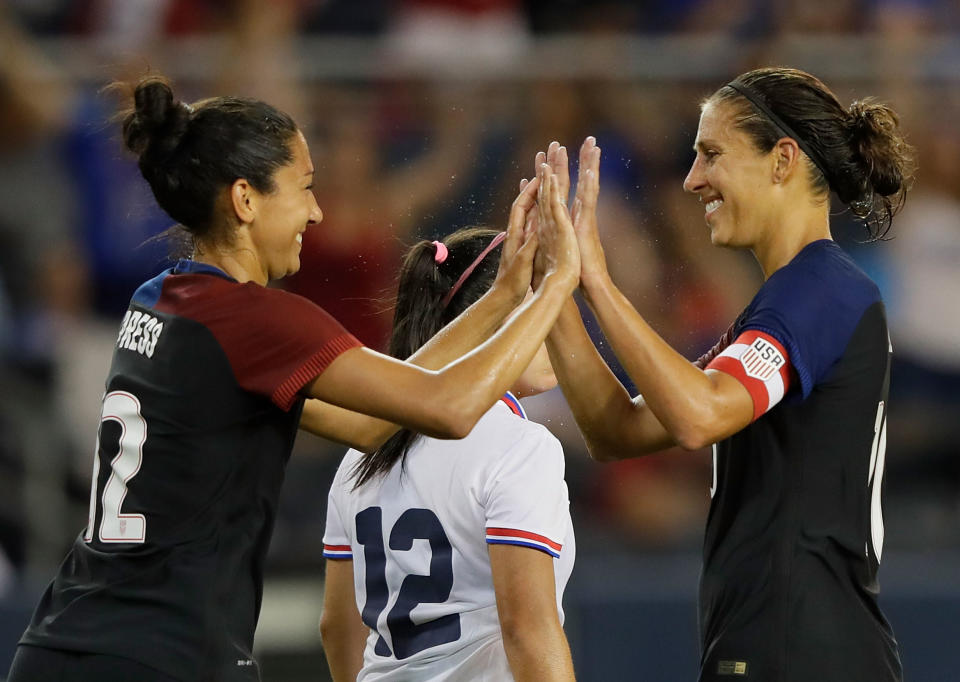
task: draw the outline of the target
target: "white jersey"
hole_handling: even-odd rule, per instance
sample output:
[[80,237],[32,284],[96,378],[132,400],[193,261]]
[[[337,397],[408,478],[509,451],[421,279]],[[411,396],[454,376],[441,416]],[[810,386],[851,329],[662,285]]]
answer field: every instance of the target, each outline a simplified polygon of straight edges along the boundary
[[328,559],[353,559],[355,597],[364,622],[371,628],[358,681],[391,680],[446,681],[512,680],[500,631],[487,544],[510,544],[533,548],[553,556],[558,610],[562,623],[561,597],[573,566],[575,549],[561,445],[544,426],[526,420],[517,400],[509,394],[486,413],[467,437],[458,441],[421,437],[408,452],[403,467],[398,463],[383,477],[375,478],[354,492],[351,473],[363,454],[350,449],[340,466],[329,494],[324,554]]

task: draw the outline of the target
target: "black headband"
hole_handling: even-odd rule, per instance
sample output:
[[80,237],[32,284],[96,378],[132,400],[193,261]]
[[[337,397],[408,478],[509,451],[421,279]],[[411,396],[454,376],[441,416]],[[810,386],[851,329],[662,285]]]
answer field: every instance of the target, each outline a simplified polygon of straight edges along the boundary
[[806,143],[801,137],[766,105],[760,93],[744,83],[732,81],[726,85],[743,96],[765,115],[784,135],[795,140],[800,149],[806,154],[823,175],[829,184],[830,177],[826,171],[826,165],[821,157],[811,148]]

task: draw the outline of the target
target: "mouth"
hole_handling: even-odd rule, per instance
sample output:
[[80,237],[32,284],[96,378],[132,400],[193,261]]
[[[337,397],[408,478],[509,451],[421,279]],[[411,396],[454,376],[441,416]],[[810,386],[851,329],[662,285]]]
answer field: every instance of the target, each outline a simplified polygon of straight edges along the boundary
[[719,198],[711,200],[705,204],[705,221],[709,222],[718,209],[724,204],[723,199]]

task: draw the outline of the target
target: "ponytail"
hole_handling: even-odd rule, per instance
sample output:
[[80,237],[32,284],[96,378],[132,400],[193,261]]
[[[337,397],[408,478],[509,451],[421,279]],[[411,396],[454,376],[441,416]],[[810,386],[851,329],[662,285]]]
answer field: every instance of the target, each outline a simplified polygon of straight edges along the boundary
[[[420,241],[408,250],[400,270],[393,326],[388,353],[395,358],[407,358],[433,337],[445,326],[482,296],[492,285],[498,269],[500,247],[489,248],[499,234],[496,230],[474,227],[462,229],[446,237],[442,242]],[[354,490],[375,477],[384,474],[403,458],[421,434],[404,428],[395,434],[374,453],[364,455],[351,473],[355,481]]]

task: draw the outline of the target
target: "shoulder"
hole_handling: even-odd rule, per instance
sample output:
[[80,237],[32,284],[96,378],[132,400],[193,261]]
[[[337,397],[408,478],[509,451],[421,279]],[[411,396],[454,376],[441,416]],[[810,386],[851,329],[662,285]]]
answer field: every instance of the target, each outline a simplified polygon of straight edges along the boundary
[[753,307],[775,307],[785,314],[801,315],[818,313],[827,315],[844,313],[854,310],[861,312],[881,299],[879,288],[840,246],[829,240],[821,240],[807,245],[792,261],[772,275],[757,294]]
[[331,484],[331,497],[342,493],[347,495],[352,489],[354,483],[352,473],[364,456],[362,452],[351,448],[344,454],[333,480]]
[[791,364],[799,376],[803,395],[807,396],[812,388],[843,354],[855,330],[869,311],[883,309],[879,288],[838,245],[828,239],[808,244],[792,261],[771,276],[751,303],[741,321],[737,333],[754,330],[769,334],[786,348]]
[[479,421],[469,437],[475,438],[477,442],[490,444],[489,450],[491,454],[498,453],[502,456],[506,453],[519,449],[549,452],[562,456],[562,449],[559,441],[547,428],[540,424],[516,415],[503,402],[499,401]]

